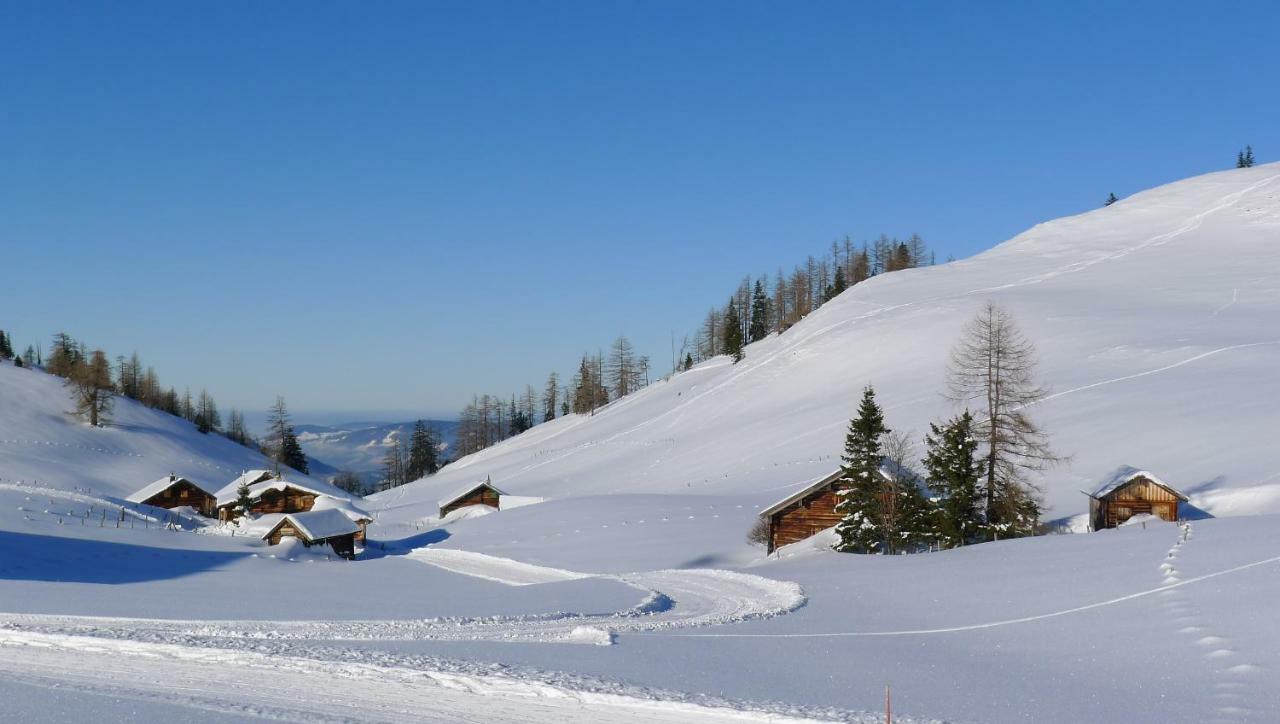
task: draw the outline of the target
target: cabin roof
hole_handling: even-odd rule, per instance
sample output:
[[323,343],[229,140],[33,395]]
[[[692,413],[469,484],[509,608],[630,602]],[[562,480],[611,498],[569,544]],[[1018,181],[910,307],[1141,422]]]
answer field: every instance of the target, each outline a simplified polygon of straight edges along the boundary
[[[269,479],[249,486],[249,498],[256,500],[270,490],[282,491],[288,488],[292,488],[320,496],[338,497],[329,492],[310,484],[280,478],[278,479]],[[223,488],[218,494],[216,503],[219,507],[235,503],[238,498],[238,483]]]
[[373,521],[372,516],[362,508],[356,505],[352,500],[336,498],[327,495],[323,495],[316,498],[311,511],[335,509],[342,512],[349,518],[357,523],[362,522],[368,523]]
[[208,487],[199,484],[183,476],[177,476],[170,474],[138,490],[125,498],[127,502],[140,504],[178,483],[185,482],[210,496],[215,495],[206,488]]
[[1168,491],[1181,501],[1188,501],[1187,496],[1170,486],[1155,475],[1149,471],[1128,466],[1121,466],[1106,480],[1099,485],[1089,497],[1098,499],[1103,498],[1115,492],[1136,478],[1141,477],[1145,478]]
[[[834,472],[805,484],[803,488],[762,510],[758,515],[767,516],[776,513],[814,492],[827,486],[839,479],[843,473],[843,469],[839,469]],[[882,477],[889,479],[890,475],[882,467],[879,471]]]
[[507,494],[493,486],[491,482],[486,480],[473,483],[438,502],[438,506],[442,508],[452,504],[478,490],[486,487],[492,490],[500,496]]
[[262,538],[266,540],[288,521],[309,542],[316,542],[339,536],[357,533],[360,527],[339,509],[326,509],[324,510],[285,514]]

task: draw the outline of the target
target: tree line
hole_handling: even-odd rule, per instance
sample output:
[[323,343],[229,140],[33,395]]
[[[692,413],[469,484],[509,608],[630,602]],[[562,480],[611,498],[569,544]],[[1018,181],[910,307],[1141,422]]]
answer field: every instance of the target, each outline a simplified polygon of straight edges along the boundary
[[677,362],[680,369],[688,369],[698,362],[724,354],[740,361],[745,345],[785,331],[806,316],[850,287],[880,274],[934,264],[934,254],[918,234],[902,239],[881,234],[876,240],[856,245],[849,236],[831,245],[830,249],[818,256],[811,255],[788,274],[780,267],[771,279],[767,274],[744,277],[724,305],[710,309],[696,334],[684,336]]
[[[744,345],[784,331],[850,286],[877,275],[934,263],[934,256],[921,236],[914,234],[905,240],[882,235],[875,240],[857,245],[849,238],[833,243],[825,255],[810,257],[786,276],[780,269],[771,281],[768,276],[746,277],[724,307],[712,309],[693,341],[686,335],[672,361],[673,372],[688,369],[698,362],[726,353],[741,360]],[[540,424],[571,413],[592,414],[602,406],[650,385],[654,377],[651,358],[637,354],[631,341],[624,335],[617,337],[606,350],[583,353],[567,382],[556,372],[551,372],[539,391],[527,384],[523,392],[506,395],[476,394],[460,413],[455,454],[460,457],[477,452]]]
[[63,379],[75,404],[75,414],[94,427],[110,424],[116,396],[133,400],[145,406],[190,421],[202,434],[219,434],[241,445],[261,452],[277,463],[307,475],[309,466],[296,436],[283,397],[278,397],[269,412],[267,436],[259,441],[249,432],[241,412],[232,408],[227,415],[226,424],[212,395],[202,388],[194,397],[189,386],[180,395],[174,386],[165,387],[152,366],[144,365],[136,352],[127,357],[117,356],[113,365],[103,349],[94,349],[64,332],[54,334],[47,357],[39,345],[28,345],[23,355],[13,355],[11,337],[0,330],[0,359],[14,361],[15,366],[37,368]]
[[1031,475],[1061,461],[1049,446],[1047,434],[1032,420],[1027,410],[1047,394],[1035,380],[1035,351],[1006,310],[989,303],[965,328],[949,359],[947,397],[963,408],[957,415],[931,423],[919,459],[912,438],[889,428],[872,386],[865,387],[856,416],[850,421],[842,456],[836,549],[843,552],[895,554],[956,547],[985,541],[1036,534],[1042,509],[1040,492]]

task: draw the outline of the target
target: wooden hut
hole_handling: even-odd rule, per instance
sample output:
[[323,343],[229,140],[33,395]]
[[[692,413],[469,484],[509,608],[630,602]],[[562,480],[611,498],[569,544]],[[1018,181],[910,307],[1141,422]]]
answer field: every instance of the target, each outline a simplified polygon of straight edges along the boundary
[[192,508],[205,517],[214,517],[216,508],[216,496],[201,486],[187,478],[171,474],[146,486],[126,498],[127,502],[167,509],[186,507]]
[[359,507],[352,500],[336,498],[329,496],[321,496],[316,498],[311,511],[316,511],[333,509],[341,511],[359,527],[355,538],[356,542],[363,544],[366,540],[367,527],[369,523],[373,522],[373,518],[366,511]]
[[1135,515],[1150,514],[1163,520],[1173,522],[1179,519],[1179,503],[1189,501],[1186,496],[1162,481],[1150,472],[1126,466],[1121,468],[1091,493],[1086,493],[1090,499],[1090,529],[1094,531],[1117,527]]
[[294,537],[301,541],[308,548],[314,545],[328,544],[339,555],[349,560],[355,557],[354,543],[360,526],[340,510],[334,509],[287,514],[262,537],[271,545],[278,545],[284,537]]
[[[840,492],[849,487],[840,480],[843,473],[839,470],[810,484],[798,491],[761,511],[760,516],[765,519],[768,527],[767,551],[771,553],[781,546],[800,541],[838,524],[842,517],[834,510],[840,501]],[[880,474],[888,479],[888,474],[881,469]]]
[[450,513],[461,508],[476,505],[485,505],[496,509],[500,508],[500,497],[505,494],[492,485],[489,478],[445,499],[439,501],[439,517],[443,518]]
[[[317,498],[327,495],[325,491],[314,489],[308,485],[280,478],[268,477],[255,483],[249,483],[249,493],[250,503],[248,512],[256,514],[305,512],[311,510]],[[238,506],[240,481],[248,479],[244,476],[219,491],[217,502],[219,520],[233,520],[242,514]]]

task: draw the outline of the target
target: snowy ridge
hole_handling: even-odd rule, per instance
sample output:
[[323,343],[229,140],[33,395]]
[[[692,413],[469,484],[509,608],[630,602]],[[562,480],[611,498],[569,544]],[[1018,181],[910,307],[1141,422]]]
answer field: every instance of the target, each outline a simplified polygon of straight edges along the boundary
[[[1043,481],[1050,517],[1074,515],[1085,508],[1077,490],[1094,488],[1125,460],[1142,459],[1211,514],[1231,514],[1233,492],[1265,486],[1249,496],[1267,512],[1280,512],[1280,485],[1266,456],[1274,414],[1259,400],[1280,398],[1280,289],[1280,258],[1273,252],[1280,233],[1280,164],[1203,175],[1144,192],[1106,208],[1042,224],[989,251],[966,261],[888,274],[855,286],[784,333],[748,346],[745,360],[713,359],[606,406],[594,415],[560,418],[450,465],[436,476],[372,497],[389,522],[410,516],[466,482],[488,475],[511,494],[551,498],[629,492],[749,495],[762,507],[779,497],[766,491],[792,490],[829,472],[838,458],[843,432],[862,386],[874,383],[891,427],[921,437],[929,423],[956,411],[942,396],[948,350],[964,324],[987,299],[1006,307],[1038,349],[1042,378],[1052,392],[1033,413],[1070,463],[1048,473]],[[1222,422],[1206,429],[1180,413],[1188,408]],[[1168,442],[1198,438],[1196,447]]]

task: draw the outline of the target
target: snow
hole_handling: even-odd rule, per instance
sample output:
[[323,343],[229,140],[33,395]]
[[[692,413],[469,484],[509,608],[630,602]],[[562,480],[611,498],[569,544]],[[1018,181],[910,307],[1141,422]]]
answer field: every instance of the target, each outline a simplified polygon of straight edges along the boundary
[[[897,721],[1273,721],[1280,717],[1280,634],[1272,604],[1280,595],[1280,486],[1273,455],[1280,382],[1280,165],[1205,175],[1146,192],[1100,210],[1041,225],[971,260],[883,276],[849,290],[783,334],[749,346],[744,361],[710,360],[586,416],[569,415],[451,464],[435,476],[361,500],[336,490],[316,506],[334,520],[368,513],[371,543],[353,564],[331,565],[290,545],[269,548],[257,536],[282,516],[225,524],[185,520],[166,529],[153,511],[124,499],[139,482],[168,474],[223,481],[270,465],[261,455],[121,399],[112,427],[93,429],[68,417],[66,392],[55,378],[0,363],[0,689],[9,712],[38,720],[282,719],[300,721],[883,721],[884,686],[891,684]],[[1009,308],[1037,349],[1051,396],[1030,411],[1070,461],[1043,476],[1046,502],[1068,529],[1083,518],[1088,491],[1126,460],[1140,460],[1182,489],[1206,517],[1181,525],[1154,521],[1086,535],[1050,535],[911,556],[855,556],[830,551],[830,530],[767,555],[744,539],[759,511],[831,474],[863,386],[874,383],[890,428],[920,437],[929,422],[956,412],[941,395],[948,347],[965,321],[989,298]],[[506,490],[501,511],[471,507],[437,520],[439,499],[491,476]],[[289,474],[313,491],[325,484]],[[301,696],[321,681],[325,696]]]
[[285,514],[283,518],[291,523],[293,527],[306,536],[308,541],[318,541],[330,538],[359,532],[360,527],[341,510],[333,509]]

